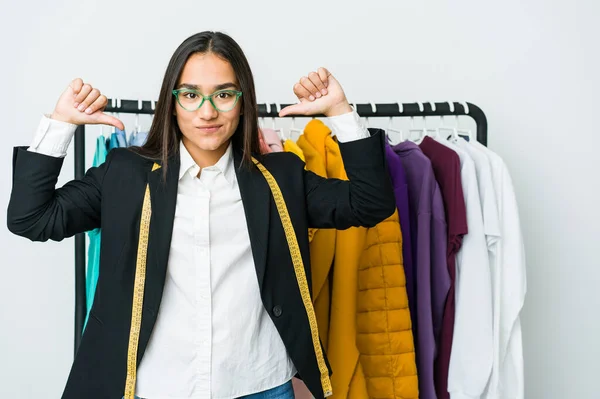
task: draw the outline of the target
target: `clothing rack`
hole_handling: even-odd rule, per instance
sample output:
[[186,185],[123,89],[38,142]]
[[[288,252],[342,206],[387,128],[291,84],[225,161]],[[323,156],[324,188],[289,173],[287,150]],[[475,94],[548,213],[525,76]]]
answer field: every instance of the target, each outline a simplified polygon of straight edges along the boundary
[[[392,103],[376,104],[372,103],[352,104],[360,117],[419,117],[442,116],[455,116],[466,115],[471,117],[476,122],[477,141],[487,146],[487,120],[483,111],[476,105],[466,102],[447,102],[439,103],[426,102],[422,103]],[[81,334],[84,324],[86,312],[86,232],[75,235],[75,342],[74,351],[76,355],[81,339]],[[135,114],[154,114],[156,102],[150,101],[109,99],[104,112]],[[85,160],[85,125],[79,125],[75,133],[75,174],[75,179],[82,179],[86,171]],[[277,110],[292,104],[258,104],[258,116],[262,118],[279,118]],[[324,115],[314,115],[314,117],[324,117]]]

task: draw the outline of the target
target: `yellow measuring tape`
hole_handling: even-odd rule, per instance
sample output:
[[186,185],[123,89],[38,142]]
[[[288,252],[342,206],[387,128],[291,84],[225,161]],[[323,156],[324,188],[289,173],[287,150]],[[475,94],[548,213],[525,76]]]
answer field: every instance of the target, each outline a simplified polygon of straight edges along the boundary
[[[146,267],[149,231],[150,222],[152,210],[151,205],[149,185],[146,185],[140,224],[140,230],[137,253],[136,266],[134,285],[132,311],[132,318],[129,339],[127,359],[127,372],[124,399],[135,399],[136,372],[137,362],[137,354],[139,343],[139,336],[141,327],[143,302],[146,273]],[[153,166],[152,171],[161,167],[156,162]]]
[[270,186],[284,229],[293,263],[298,284],[303,302],[309,321],[313,345],[321,377],[321,383],[323,391],[325,397],[331,396],[333,392],[328,370],[320,344],[319,335],[316,317],[310,295],[309,287],[304,268],[303,262],[295,233],[282,193],[276,181],[267,169],[257,160],[253,157],[253,161],[262,173]]
[[[321,384],[325,398],[332,395],[332,386],[320,343],[317,323],[302,259],[297,240],[282,193],[277,183],[268,170],[253,157],[253,161],[262,173],[270,187],[284,228],[298,284],[303,302],[309,321],[313,345],[321,377]],[[127,374],[124,399],[135,399],[137,353],[139,342],[139,335],[141,327],[143,301],[146,271],[146,263],[150,220],[152,211],[151,206],[149,186],[147,184],[144,198],[140,226],[140,232],[137,255],[133,297],[132,316],[127,359]],[[153,171],[161,167],[157,164],[154,164]]]

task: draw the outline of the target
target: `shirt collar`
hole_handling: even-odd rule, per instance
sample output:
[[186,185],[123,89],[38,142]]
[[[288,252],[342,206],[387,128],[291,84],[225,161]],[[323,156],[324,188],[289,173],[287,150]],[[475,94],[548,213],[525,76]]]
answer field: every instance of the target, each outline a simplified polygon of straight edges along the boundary
[[[215,165],[207,168],[215,168],[221,172],[228,183],[232,185],[235,183],[235,175],[232,143],[230,142],[223,156],[219,159]],[[195,162],[183,142],[181,139],[180,146],[180,162],[179,181],[184,177],[186,173],[193,177],[197,176],[201,169]]]

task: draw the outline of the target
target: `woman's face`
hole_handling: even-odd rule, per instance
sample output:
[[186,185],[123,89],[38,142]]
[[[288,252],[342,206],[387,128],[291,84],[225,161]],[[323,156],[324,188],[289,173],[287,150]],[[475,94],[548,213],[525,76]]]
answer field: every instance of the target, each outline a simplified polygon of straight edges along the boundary
[[[201,107],[194,111],[188,111],[175,102],[175,113],[178,125],[183,135],[183,142],[197,164],[201,167],[214,165],[225,152],[232,136],[236,130],[239,122],[242,102],[240,98],[232,110],[224,112],[216,110],[208,99],[204,101]],[[239,84],[233,69],[230,63],[211,53],[198,53],[191,56],[186,63],[176,88],[193,88],[203,95],[209,95],[219,90],[227,89],[240,90]],[[187,97],[195,98],[192,93]]]

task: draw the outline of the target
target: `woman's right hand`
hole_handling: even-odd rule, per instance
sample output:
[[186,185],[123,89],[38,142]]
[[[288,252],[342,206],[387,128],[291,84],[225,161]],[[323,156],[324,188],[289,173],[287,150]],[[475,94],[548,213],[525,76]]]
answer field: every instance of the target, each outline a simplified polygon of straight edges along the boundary
[[69,85],[60,97],[50,118],[53,119],[78,125],[89,124],[102,124],[111,125],[125,131],[123,122],[116,118],[103,112],[108,102],[107,97],[101,94],[99,90],[93,87],[89,84],[84,84],[81,78],[75,78]]

